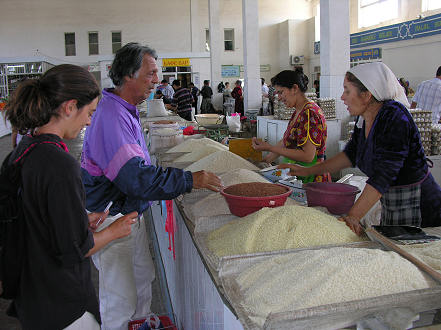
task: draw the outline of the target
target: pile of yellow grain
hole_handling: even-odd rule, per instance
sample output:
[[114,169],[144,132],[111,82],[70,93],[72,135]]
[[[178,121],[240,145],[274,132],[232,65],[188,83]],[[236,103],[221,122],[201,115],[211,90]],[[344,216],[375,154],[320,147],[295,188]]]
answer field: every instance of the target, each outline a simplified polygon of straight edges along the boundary
[[219,256],[242,254],[318,246],[330,244],[340,244],[367,240],[357,236],[344,223],[339,221],[334,217],[315,209],[301,206],[290,205],[274,208],[264,208],[245,217],[233,221],[209,234],[207,241],[209,249]]

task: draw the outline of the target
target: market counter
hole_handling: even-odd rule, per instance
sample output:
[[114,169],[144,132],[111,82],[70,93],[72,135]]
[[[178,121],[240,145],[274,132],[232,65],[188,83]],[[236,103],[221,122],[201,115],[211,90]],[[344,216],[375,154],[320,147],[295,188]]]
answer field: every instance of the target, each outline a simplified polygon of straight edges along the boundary
[[[226,279],[224,269],[238,269],[233,263],[248,259],[251,263],[258,259],[270,258],[274,255],[287,254],[295,254],[298,250],[281,251],[245,256],[234,256],[217,260],[218,264],[214,263],[201,235],[201,222],[196,221],[190,206],[204,194],[213,194],[202,190],[191,193],[173,200],[173,213],[175,217],[174,246],[173,239],[165,230],[167,215],[166,202],[154,202],[145,214],[151,225],[156,258],[155,262],[160,274],[160,279],[169,296],[170,303],[168,313],[174,313],[178,327],[184,329],[255,329],[247,321],[248,317],[241,308]],[[397,310],[406,310],[407,314],[433,310],[441,307],[441,285],[429,289],[408,291],[402,293],[322,306],[290,312],[267,319],[271,329],[301,329],[312,324],[318,327],[337,328],[353,325],[369,317],[375,319],[377,315],[393,313]],[[378,244],[371,242],[360,242],[367,245],[358,246],[378,248]],[[157,162],[156,157],[152,154],[152,163]],[[211,226],[213,221],[205,222]],[[439,235],[441,231],[434,233]],[[175,260],[172,253],[175,252]]]

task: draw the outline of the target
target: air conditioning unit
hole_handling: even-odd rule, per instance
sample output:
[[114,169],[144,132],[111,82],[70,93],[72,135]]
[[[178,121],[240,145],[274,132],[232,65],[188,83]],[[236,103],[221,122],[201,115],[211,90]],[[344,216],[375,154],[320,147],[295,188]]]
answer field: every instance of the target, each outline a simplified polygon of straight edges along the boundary
[[304,56],[302,55],[299,56],[295,55],[291,55],[290,62],[291,65],[303,65],[304,63]]

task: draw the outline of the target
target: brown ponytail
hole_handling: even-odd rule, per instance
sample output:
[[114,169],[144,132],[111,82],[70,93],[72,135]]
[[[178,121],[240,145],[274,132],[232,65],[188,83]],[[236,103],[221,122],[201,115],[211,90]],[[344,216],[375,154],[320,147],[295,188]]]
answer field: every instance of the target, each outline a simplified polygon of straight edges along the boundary
[[90,103],[100,94],[100,90],[94,77],[85,69],[78,66],[67,64],[63,64],[49,69],[40,79],[30,79],[23,81],[12,95],[5,108],[6,113],[6,117],[14,128],[18,130],[20,134],[24,134],[33,129],[47,124],[53,116],[59,116],[59,107],[63,102],[74,99],[77,100],[77,104],[78,110]]

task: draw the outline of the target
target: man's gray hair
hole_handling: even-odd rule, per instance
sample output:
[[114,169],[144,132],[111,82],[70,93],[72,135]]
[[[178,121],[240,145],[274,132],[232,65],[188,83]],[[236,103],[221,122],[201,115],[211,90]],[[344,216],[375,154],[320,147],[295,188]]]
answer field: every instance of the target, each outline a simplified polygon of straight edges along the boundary
[[124,85],[124,77],[128,76],[129,78],[135,77],[139,69],[141,68],[143,59],[146,54],[150,55],[152,57],[156,60],[157,58],[157,54],[155,50],[147,46],[143,46],[138,43],[132,42],[125,45],[120,49],[116,52],[115,57],[109,72],[109,76],[112,80],[113,84],[118,87]]

